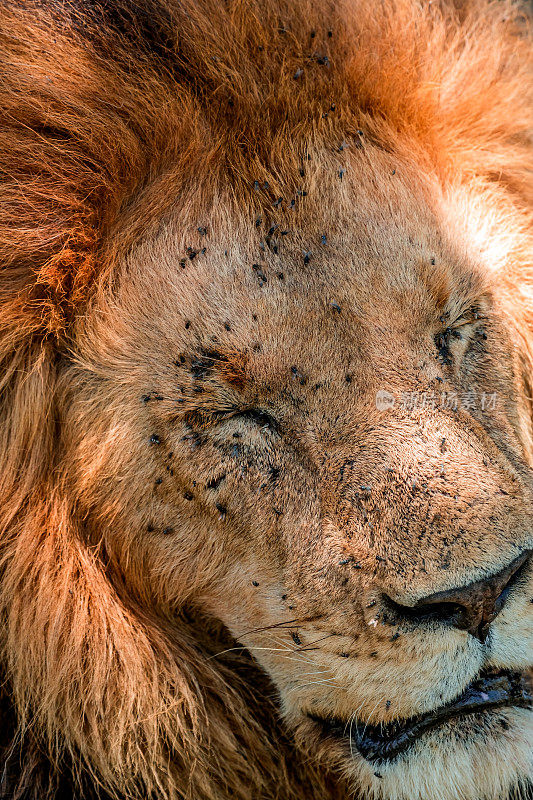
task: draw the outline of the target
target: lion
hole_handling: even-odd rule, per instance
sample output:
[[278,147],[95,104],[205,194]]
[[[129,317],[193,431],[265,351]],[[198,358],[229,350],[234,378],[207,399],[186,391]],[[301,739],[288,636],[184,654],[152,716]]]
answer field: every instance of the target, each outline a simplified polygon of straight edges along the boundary
[[531,41],[528,6],[506,0],[292,0],[63,0],[4,0],[1,10],[1,427],[1,543],[2,797],[17,800],[514,800],[533,797],[533,349]]

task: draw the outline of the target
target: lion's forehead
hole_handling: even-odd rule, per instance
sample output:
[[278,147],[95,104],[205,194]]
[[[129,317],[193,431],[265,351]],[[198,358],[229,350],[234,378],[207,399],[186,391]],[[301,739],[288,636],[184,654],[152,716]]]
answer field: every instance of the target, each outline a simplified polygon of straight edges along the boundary
[[249,214],[233,222],[212,214],[204,225],[201,214],[190,224],[172,223],[164,235],[138,249],[129,262],[122,282],[131,337],[156,340],[162,353],[187,354],[206,348],[248,352],[248,370],[256,369],[257,376],[273,381],[293,366],[305,365],[308,372],[320,364],[344,372],[355,358],[358,365],[389,359],[393,351],[403,358],[411,351],[418,359],[417,342],[425,340],[444,310],[480,296],[484,288],[474,260],[469,260],[455,243],[444,239],[437,220],[426,211],[424,225],[410,223],[408,203],[405,225],[383,214],[359,214],[333,202],[327,213],[314,210],[309,219],[281,219],[278,223],[260,214]]

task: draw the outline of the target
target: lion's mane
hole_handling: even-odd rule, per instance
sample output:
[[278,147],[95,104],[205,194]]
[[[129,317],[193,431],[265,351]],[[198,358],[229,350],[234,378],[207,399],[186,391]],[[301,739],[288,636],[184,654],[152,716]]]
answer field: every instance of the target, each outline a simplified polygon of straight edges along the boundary
[[[444,182],[474,190],[491,204],[494,230],[512,231],[504,243],[506,263],[519,262],[522,291],[530,285],[523,249],[528,221],[525,210],[533,198],[529,138],[531,109],[526,12],[514,3],[460,2],[285,0],[64,0],[5,0],[0,11],[0,168],[3,176],[0,200],[0,533],[3,697],[4,797],[45,799],[60,790],[92,798],[99,787],[109,796],[144,798],[321,798],[341,796],[336,782],[298,756],[276,718],[272,689],[247,657],[229,654],[226,661],[210,658],[213,641],[224,642],[224,632],[190,621],[184,608],[179,623],[153,618],[132,599],[106,559],[87,544],[74,488],[63,478],[61,437],[62,367],[73,321],[90,310],[91,297],[113,280],[113,266],[140,237],[152,234],[179,196],[199,205],[219,185],[230,186],[235,205],[243,205],[246,188],[258,180],[257,204],[274,199],[297,149],[310,140],[328,145],[361,128],[374,142],[436,172]],[[514,274],[509,267],[509,293],[523,320]]]

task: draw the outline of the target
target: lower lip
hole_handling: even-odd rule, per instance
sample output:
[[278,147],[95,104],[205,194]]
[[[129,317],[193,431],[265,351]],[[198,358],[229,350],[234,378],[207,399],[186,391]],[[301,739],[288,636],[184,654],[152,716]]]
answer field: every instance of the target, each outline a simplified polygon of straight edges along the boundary
[[[362,731],[357,730],[357,726],[351,726],[350,741],[368,762],[391,761],[407,750],[423,735],[453,719],[502,708],[533,708],[533,698],[530,683],[525,674],[505,672],[495,673],[486,673],[468,687],[459,698],[443,707],[403,722],[395,722],[377,726],[363,725]],[[347,723],[337,720],[327,720],[311,716],[321,727],[325,734],[346,740]]]

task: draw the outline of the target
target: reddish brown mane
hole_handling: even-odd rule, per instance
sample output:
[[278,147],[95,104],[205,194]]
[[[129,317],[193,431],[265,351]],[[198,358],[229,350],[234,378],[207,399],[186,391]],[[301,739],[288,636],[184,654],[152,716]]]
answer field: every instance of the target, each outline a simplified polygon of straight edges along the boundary
[[251,181],[269,182],[267,197],[275,199],[294,158],[282,147],[285,141],[304,147],[308,138],[337,142],[339,133],[350,134],[358,129],[387,148],[416,145],[438,169],[453,172],[456,179],[475,176],[503,180],[517,192],[526,195],[524,164],[530,122],[527,96],[527,44],[519,36],[523,17],[487,12],[485,3],[470,3],[462,31],[452,21],[458,13],[446,3],[422,15],[409,1],[379,12],[362,2],[354,13],[339,4],[303,2],[290,9],[276,2],[243,4],[150,2],[139,4],[66,3],[60,8],[45,2],[5,4],[2,14],[2,108],[5,121],[0,150],[3,174],[1,255],[11,291],[15,283],[21,293],[16,307],[9,303],[8,315],[21,313],[36,330],[58,331],[110,256],[108,250],[124,249],[170,204],[165,187],[172,187],[174,197],[187,188],[201,187],[203,196],[220,181],[234,182],[237,201]]

